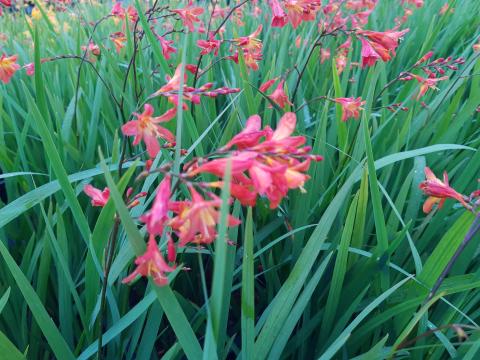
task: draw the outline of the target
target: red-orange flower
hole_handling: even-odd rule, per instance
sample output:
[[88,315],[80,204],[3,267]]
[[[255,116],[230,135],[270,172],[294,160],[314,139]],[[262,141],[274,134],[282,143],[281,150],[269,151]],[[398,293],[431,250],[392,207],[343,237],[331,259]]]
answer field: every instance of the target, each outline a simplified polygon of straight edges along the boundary
[[175,268],[168,265],[159,250],[154,236],[150,234],[146,252],[142,255],[136,258],[135,263],[137,267],[132,273],[122,280],[122,283],[128,283],[134,280],[137,276],[137,275],[145,277],[150,276],[156,284],[160,286],[168,285],[168,279],[166,275],[167,272],[171,272],[175,270]]
[[171,179],[168,174],[162,181],[159,186],[157,190],[157,194],[154,201],[153,205],[150,211],[140,217],[140,221],[144,222],[147,227],[147,232],[151,235],[162,235],[165,223],[168,219],[168,210],[169,202],[171,195]]
[[469,209],[471,208],[466,202],[463,195],[459,193],[449,186],[448,176],[446,172],[444,172],[443,177],[443,182],[435,176],[433,172],[426,166],[424,170],[426,176],[426,180],[420,183],[419,187],[425,194],[429,196],[425,202],[423,206],[423,212],[428,213],[431,211],[434,204],[438,203],[438,208],[442,207],[446,199],[449,198],[455,199],[461,203],[465,208]]
[[287,16],[285,12],[281,6],[279,2],[279,0],[268,0],[268,3],[272,11],[272,24],[271,22],[272,27],[282,27],[286,25],[288,21]]
[[7,84],[16,71],[20,69],[20,65],[16,64],[17,59],[17,55],[9,56],[8,58],[4,53],[0,58],[0,79],[3,83]]
[[202,14],[203,14],[204,10],[202,7],[186,7],[188,8],[170,10],[173,12],[179,15],[183,22],[183,25],[187,27],[191,33],[195,31],[195,24],[193,23],[199,23],[202,21],[197,17]]
[[149,104],[145,104],[143,114],[133,113],[138,118],[135,120],[131,120],[122,126],[122,131],[125,136],[135,136],[133,144],[134,146],[139,144],[143,140],[146,145],[147,151],[150,157],[155,157],[158,153],[160,149],[160,146],[157,139],[162,138],[169,142],[175,142],[175,136],[168,130],[157,124],[160,123],[169,121],[176,115],[176,108],[171,109],[159,117],[152,117],[155,108]]
[[378,59],[382,59],[384,62],[388,61],[395,55],[395,51],[398,46],[399,40],[402,37],[410,30],[406,29],[401,31],[388,30],[384,32],[378,32],[366,30],[361,30],[357,31],[357,34],[363,36],[360,39],[362,46],[361,57],[362,55],[362,66],[373,66]]
[[[444,76],[439,78],[432,77],[426,78],[413,74],[408,74],[417,80],[420,84],[420,88],[418,94],[416,98],[417,100],[424,96],[428,89],[438,90],[438,87],[436,86],[437,82],[445,80],[449,79],[448,78],[448,76]],[[432,75],[434,76],[433,72]]]
[[120,52],[123,47],[125,47],[125,43],[127,40],[127,39],[124,33],[120,32],[117,32],[110,35],[111,42],[112,41],[113,42],[117,53],[121,53]]
[[[306,141],[305,136],[291,136],[296,126],[296,114],[287,112],[280,120],[275,132],[268,126],[261,130],[261,120],[258,114],[249,118],[243,131],[238,134],[219,151],[224,152],[230,150],[234,145],[238,148],[230,156],[217,159],[201,164],[195,163],[189,166],[188,176],[193,176],[205,172],[214,174],[219,177],[223,177],[227,166],[230,162],[232,178],[231,187],[231,195],[245,204],[254,204],[257,194],[266,196],[270,201],[270,208],[276,208],[282,199],[286,196],[289,189],[300,188],[303,192],[303,185],[309,177],[305,174],[312,160],[321,161],[322,157],[309,154],[311,148],[307,146],[301,147]],[[211,187],[219,187],[219,182],[213,182]]]
[[[167,78],[168,82],[157,91],[149,97],[153,97],[157,96],[174,91],[179,91],[181,83],[182,78],[181,76],[182,68],[181,64],[179,64],[176,69],[173,77],[169,78]],[[183,78],[183,84],[186,84],[187,79],[187,75],[184,71]]]
[[357,99],[353,98],[339,98],[333,99],[336,103],[340,104],[342,108],[342,121],[346,121],[351,118],[359,119],[359,111],[364,109],[360,106],[364,105],[367,102],[362,100],[359,96]]
[[169,55],[172,53],[176,53],[177,51],[177,49],[171,46],[174,42],[171,40],[167,40],[161,36],[157,36],[158,41],[159,40],[161,48],[162,48],[162,53],[166,60],[169,60],[171,56]]
[[84,192],[91,198],[91,202],[92,206],[96,206],[103,207],[105,206],[109,199],[110,194],[110,190],[107,186],[103,191],[96,188],[89,184],[88,184],[84,186]]
[[276,89],[268,97],[281,108],[284,109],[287,104],[288,104],[293,107],[293,104],[288,98],[284,90],[284,86],[285,80],[281,80],[278,84]]
[[[210,244],[215,240],[217,233],[216,228],[220,218],[220,214],[218,210],[222,204],[222,200],[211,192],[209,195],[212,200],[205,200],[190,184],[189,189],[191,196],[191,200],[172,202],[170,204],[170,209],[177,215],[168,222],[168,223],[179,238],[179,245],[184,246],[189,243],[202,244]],[[232,227],[241,224],[239,220],[228,214],[228,226]]]
[[214,36],[210,36],[208,40],[197,40],[197,45],[202,49],[200,53],[202,55],[206,55],[212,52],[213,52],[216,57],[217,57],[221,42],[220,40],[215,40]]

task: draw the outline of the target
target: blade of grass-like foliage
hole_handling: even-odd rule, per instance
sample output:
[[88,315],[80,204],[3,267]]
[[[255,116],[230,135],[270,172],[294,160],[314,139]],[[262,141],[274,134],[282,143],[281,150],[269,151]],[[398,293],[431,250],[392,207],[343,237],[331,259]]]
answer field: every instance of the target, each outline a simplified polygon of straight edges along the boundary
[[11,289],[9,286],[7,289],[0,299],[0,315],[3,310],[8,300],[10,295]]
[[320,338],[327,338],[327,332],[330,332],[337,310],[339,302],[347,267],[348,250],[352,237],[355,220],[355,214],[357,210],[359,195],[357,194],[351,204],[348,212],[339,246],[332,277],[330,288],[325,307],[325,313],[321,327]]
[[[14,200],[7,205],[0,209],[0,228],[2,228],[31,208],[38,204],[45,199],[62,189],[62,187],[59,180],[54,180],[35,189],[30,191]],[[80,181],[102,174],[103,170],[96,168],[86,170],[69,175],[67,179],[69,183]],[[134,166],[141,166],[137,163],[129,162],[122,167],[127,168]],[[116,171],[119,167],[115,165],[108,166],[109,171]]]
[[225,302],[227,295],[225,292],[227,286],[226,282],[230,280],[229,288],[231,285],[232,278],[226,279],[226,272],[228,257],[228,245],[226,236],[228,225],[230,189],[231,173],[231,162],[228,162],[225,171],[221,196],[222,201],[220,212],[217,236],[215,240],[214,267],[210,302],[210,315],[207,321],[207,328],[205,338],[205,346],[203,356],[204,359],[210,359],[217,358],[220,348],[225,345],[219,342],[221,333],[225,333],[226,329],[220,329],[220,320],[228,310],[230,304]]
[[48,176],[48,174],[31,172],[14,172],[12,173],[0,174],[0,179],[3,179],[13,177],[29,175],[35,175],[44,176]]
[[414,328],[419,322],[433,304],[438,301],[439,298],[443,296],[441,293],[435,296],[422,306],[418,312],[416,313],[408,324],[403,330],[397,338],[395,342],[392,347],[391,352],[392,355],[407,337]]
[[[388,248],[388,236],[385,221],[385,215],[384,215],[375,167],[375,163],[371,141],[368,126],[367,118],[366,118],[365,113],[361,120],[363,127],[363,133],[366,149],[368,171],[369,183],[371,197],[373,209],[373,215],[375,224],[377,244],[380,256],[384,256]],[[384,292],[389,286],[389,281],[388,274],[382,271],[381,276],[381,287]]]
[[[289,276],[282,286],[268,309],[269,313],[262,328],[255,344],[255,359],[262,359],[266,357],[272,345],[291,309],[302,287],[305,280],[314,264],[333,222],[341,208],[353,184],[361,178],[362,170],[362,164],[359,164],[339,190],[324,213],[318,224],[304,248]],[[393,154],[378,160],[374,163],[376,170],[399,161],[432,152],[445,150],[450,148],[457,149],[460,145],[435,145],[429,147]],[[464,145],[459,148],[465,149]]]
[[289,338],[307,305],[311,300],[313,293],[317,287],[319,282],[329,263],[333,253],[332,252],[327,255],[306,285],[304,290],[300,295],[285,323],[276,340],[269,355],[269,359],[277,359],[281,358],[282,353],[286,346]]
[[75,358],[71,350],[68,346],[55,324],[43,305],[35,291],[24,274],[18,266],[6,247],[2,241],[0,241],[0,253],[4,260],[26,302],[28,305],[37,323],[56,357],[60,359],[73,359]]
[[[95,225],[92,235],[92,242],[98,259],[93,259],[91,253],[87,254],[85,265],[85,285],[86,309],[87,319],[90,319],[90,323],[93,324],[96,318],[93,313],[95,305],[97,301],[98,293],[100,289],[100,282],[101,278],[95,266],[95,262],[101,261],[100,255],[104,249],[108,238],[114,224],[115,206],[112,201],[108,201],[106,205],[103,207]],[[127,170],[120,180],[118,187],[119,191],[123,193],[132,177],[137,166],[133,166]]]
[[2,355],[3,359],[8,360],[22,360],[26,359],[26,356],[20,352],[10,340],[6,337],[4,333],[0,331],[0,353],[4,355]]
[[[150,291],[149,293],[145,295],[143,299],[137,304],[126,314],[117,322],[109,329],[103,334],[102,342],[104,346],[113,340],[133,323],[143,314],[147,311],[157,298],[157,297],[154,291]],[[90,345],[78,356],[77,360],[86,360],[92,357],[97,351],[98,344],[98,340]]]
[[254,289],[254,263],[253,248],[254,244],[252,208],[248,207],[245,228],[245,234],[243,252],[242,287],[241,310],[241,321],[242,357],[245,360],[253,358],[254,354],[255,326],[255,312]]
[[328,360],[335,356],[339,349],[343,346],[350,336],[353,331],[366,317],[399,288],[412,278],[411,277],[407,277],[393,286],[376,298],[376,299],[366,306],[344,330],[339,336],[337,340],[320,356],[319,360]]

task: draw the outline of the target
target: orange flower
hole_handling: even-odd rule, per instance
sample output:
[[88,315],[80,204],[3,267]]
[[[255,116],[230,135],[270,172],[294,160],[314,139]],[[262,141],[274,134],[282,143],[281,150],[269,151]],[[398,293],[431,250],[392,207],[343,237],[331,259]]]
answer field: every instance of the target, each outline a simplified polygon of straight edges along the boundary
[[154,236],[150,234],[150,236],[146,252],[142,255],[136,258],[135,263],[137,266],[135,270],[128,276],[122,280],[122,283],[128,283],[134,280],[139,275],[145,277],[152,277],[153,281],[160,286],[168,285],[168,279],[165,273],[174,271],[176,269],[167,264],[159,250]]
[[8,58],[4,53],[0,58],[0,79],[3,83],[7,84],[16,71],[20,69],[20,65],[16,64],[17,59],[17,55],[9,56]]
[[127,39],[124,33],[120,32],[117,32],[110,35],[111,42],[112,41],[114,44],[117,53],[121,53],[120,52],[123,47],[125,47],[125,43],[127,40]]
[[270,7],[272,11],[272,16],[273,14],[271,25],[273,27],[284,27],[287,23],[288,21],[287,16],[285,12],[281,6],[279,2],[279,0],[268,0],[268,4]]
[[[212,200],[205,200],[190,184],[189,189],[191,196],[191,200],[174,202],[170,202],[170,208],[177,216],[171,219],[168,223],[178,236],[180,246],[184,246],[192,242],[198,244],[210,244],[215,240],[217,233],[216,228],[220,218],[220,214],[218,210],[222,204],[222,200],[211,192],[209,195]],[[228,226],[232,227],[239,225],[241,221],[228,214]]]
[[390,60],[393,54],[395,56],[395,51],[398,46],[399,39],[405,35],[410,29],[406,29],[402,31],[398,31],[388,30],[384,32],[378,32],[366,30],[361,30],[357,31],[357,34],[363,36],[360,39],[362,46],[361,54],[363,67],[374,65],[377,60],[381,59],[385,62]]
[[463,195],[459,193],[449,186],[448,176],[446,172],[444,172],[443,177],[443,182],[435,176],[433,172],[426,166],[424,170],[426,176],[426,180],[420,183],[419,187],[425,194],[429,196],[425,202],[423,206],[423,212],[428,213],[431,211],[434,204],[438,203],[439,210],[443,205],[446,199],[449,198],[455,199],[461,203],[461,204],[470,211],[471,207],[466,202]]
[[169,202],[171,195],[171,179],[168,174],[162,181],[159,186],[157,190],[157,194],[154,202],[152,207],[150,211],[140,217],[140,221],[144,222],[147,226],[147,230],[150,235],[162,235],[165,223],[168,219],[168,210]]
[[417,100],[424,96],[428,89],[438,90],[438,87],[436,87],[436,83],[440,81],[447,80],[449,76],[445,76],[438,78],[424,78],[420,76],[413,74],[408,74],[410,75],[416,79],[420,84],[420,88],[417,96]]
[[288,98],[286,94],[285,95],[284,86],[285,80],[281,80],[283,81],[280,81],[273,93],[268,96],[269,98],[281,108],[284,109],[286,105],[287,104],[288,104],[293,107],[293,104]]
[[91,198],[91,202],[92,206],[95,206],[104,207],[108,201],[109,200],[110,192],[109,188],[107,187],[102,191],[96,188],[89,184],[88,184],[84,186],[84,192]]
[[[238,150],[233,152],[229,157],[219,158],[200,165],[196,163],[190,166],[191,170],[187,174],[193,176],[204,172],[223,177],[228,163],[230,162],[232,171],[231,194],[243,204],[247,205],[254,204],[257,194],[266,196],[270,201],[270,208],[276,208],[282,199],[286,196],[289,189],[300,188],[303,192],[303,185],[309,177],[305,174],[312,160],[321,161],[322,157],[309,154],[311,148],[307,146],[301,147],[306,141],[305,136],[291,136],[296,126],[296,115],[290,112],[283,115],[275,131],[268,126],[261,130],[261,118],[257,115],[248,118],[245,129],[234,137],[220,150],[224,152],[236,146]],[[218,187],[221,182],[214,182],[209,186]]]
[[[174,91],[179,91],[181,82],[181,64],[179,64],[176,69],[173,77],[167,79],[168,82],[157,91],[149,97],[153,97],[157,96]],[[187,75],[184,71],[183,78],[183,84],[186,84],[187,79]]]
[[158,125],[158,123],[170,121],[175,116],[176,112],[176,108],[170,109],[162,115],[158,117],[152,117],[155,108],[149,104],[145,104],[143,114],[134,113],[137,119],[128,122],[122,126],[122,131],[125,136],[135,136],[133,144],[134,146],[139,144],[142,139],[145,142],[148,154],[151,158],[156,157],[160,149],[157,138],[162,138],[169,142],[175,142],[175,136],[168,130]]
[[337,98],[332,100],[341,105],[342,109],[342,121],[346,121],[350,118],[358,119],[359,115],[359,111],[364,109],[361,106],[367,103],[359,97],[355,99],[356,98],[350,97],[352,98]]
[[191,33],[195,31],[195,24],[193,23],[199,23],[202,21],[197,17],[202,14],[203,14],[204,10],[202,7],[186,7],[188,8],[170,10],[174,13],[178,14],[182,20],[183,21],[183,25],[187,27]]

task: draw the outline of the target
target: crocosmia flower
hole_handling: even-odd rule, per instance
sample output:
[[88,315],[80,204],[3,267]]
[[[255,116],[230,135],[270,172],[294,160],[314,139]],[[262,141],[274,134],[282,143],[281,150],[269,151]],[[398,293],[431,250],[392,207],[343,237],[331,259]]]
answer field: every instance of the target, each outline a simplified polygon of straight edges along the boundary
[[174,142],[176,137],[168,130],[157,124],[162,122],[166,122],[172,119],[176,113],[176,107],[168,111],[161,116],[157,117],[153,117],[154,109],[150,104],[145,104],[143,114],[133,113],[138,118],[128,122],[122,126],[122,131],[125,136],[135,136],[133,144],[134,146],[139,144],[143,140],[146,145],[147,151],[150,157],[156,157],[160,149],[160,146],[158,142],[158,138],[161,138],[169,142]]
[[360,40],[362,44],[361,56],[362,58],[362,66],[373,66],[379,58],[385,62],[390,60],[395,55],[395,51],[399,43],[399,39],[405,35],[410,29],[406,29],[402,31],[398,31],[388,30],[384,32],[378,32],[366,30],[360,30],[356,33],[361,36]]
[[150,211],[140,217],[140,220],[146,224],[148,233],[152,235],[162,235],[164,225],[168,218],[168,210],[169,202],[171,195],[171,179],[168,174],[162,181],[159,186],[157,190],[157,194],[152,207]]
[[282,27],[286,25],[288,21],[287,16],[287,15],[280,4],[279,0],[268,0],[268,3],[272,11],[272,24],[271,22],[272,27]]
[[346,121],[350,118],[359,119],[359,111],[364,109],[361,106],[367,103],[359,97],[357,98],[337,98],[332,100],[339,104],[340,104],[342,109],[342,121]]
[[[428,89],[438,90],[438,87],[436,86],[437,82],[445,80],[449,79],[448,78],[448,76],[438,77],[440,78],[432,77],[424,78],[420,76],[414,74],[410,74],[410,77],[411,76],[417,80],[420,84],[420,88],[416,100],[420,99],[421,97],[425,95]],[[433,72],[432,75],[434,76]]]
[[191,33],[195,31],[195,24],[193,23],[201,23],[201,20],[197,17],[202,14],[203,14],[204,10],[202,7],[186,7],[188,8],[170,10],[174,13],[178,14],[182,20],[183,21],[183,25],[187,27]]
[[293,103],[288,99],[288,97],[285,92],[284,87],[285,80],[281,80],[283,81],[280,81],[273,93],[269,95],[269,98],[281,108],[284,109],[287,104],[293,107]]
[[443,177],[443,181],[437,178],[431,170],[426,166],[424,170],[426,176],[426,180],[420,183],[419,187],[425,194],[429,196],[425,202],[423,206],[423,211],[428,214],[432,209],[434,204],[438,204],[438,208],[441,208],[447,198],[451,198],[456,200],[460,202],[465,208],[470,209],[471,207],[466,202],[464,196],[449,186],[448,176],[446,172],[444,172]]
[[142,255],[136,258],[135,263],[137,267],[132,273],[122,280],[123,283],[128,283],[133,281],[138,276],[151,277],[155,283],[160,286],[168,285],[168,279],[166,273],[174,271],[176,269],[167,264],[158,248],[158,246],[153,235],[151,235],[149,239],[146,252]]
[[[205,199],[195,190],[193,186],[189,186],[189,190],[191,195],[191,200],[171,202],[169,207],[176,215],[167,223],[178,236],[180,246],[184,246],[189,243],[202,244],[210,244],[215,240],[217,233],[216,229],[220,219],[220,214],[219,209],[222,203],[221,199],[212,193],[209,193],[210,201]],[[239,220],[228,214],[228,226],[232,227],[241,224]]]
[[126,44],[127,39],[124,33],[120,32],[117,32],[110,35],[110,38],[114,45],[117,53],[120,53],[121,49],[125,47],[125,42]]
[[170,60],[171,55],[169,54],[173,53],[177,53],[177,49],[171,46],[174,42],[173,40],[167,40],[163,37],[161,36],[159,36],[157,37],[160,43],[160,45],[162,49],[162,53],[166,60]]
[[[270,202],[270,208],[275,209],[287,194],[290,189],[298,188],[305,192],[303,186],[309,176],[305,174],[310,165],[311,161],[320,161],[323,157],[309,154],[311,148],[307,146],[302,147],[306,140],[304,136],[292,136],[296,126],[296,114],[290,112],[283,115],[275,131],[267,126],[262,131],[260,118],[257,114],[249,118],[244,129],[230,140],[220,151],[224,152],[231,151],[230,156],[216,159],[203,163],[196,162],[188,166],[187,176],[191,177],[201,173],[210,173],[220,177],[224,176],[228,164],[230,164],[232,178],[231,183],[231,194],[244,205],[253,205],[257,195],[265,196]],[[220,184],[214,181],[211,186],[217,188]],[[234,146],[238,150],[231,150]]]
[[0,58],[0,81],[1,81],[6,84],[10,81],[11,77],[15,74],[16,71],[20,69],[20,65],[16,63],[17,59],[17,56],[15,55],[7,57],[4,53]]
[[91,202],[92,206],[104,207],[108,201],[110,196],[110,189],[106,187],[103,191],[96,188],[89,184],[88,184],[84,186],[84,192],[91,198]]

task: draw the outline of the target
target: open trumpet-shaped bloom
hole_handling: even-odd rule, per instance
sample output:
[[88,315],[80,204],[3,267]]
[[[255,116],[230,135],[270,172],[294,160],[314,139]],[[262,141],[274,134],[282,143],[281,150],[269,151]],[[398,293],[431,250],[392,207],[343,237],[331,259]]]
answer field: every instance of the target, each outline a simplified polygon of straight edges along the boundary
[[157,117],[152,117],[155,108],[149,104],[145,104],[143,114],[133,113],[138,118],[128,122],[122,126],[122,131],[125,136],[135,136],[133,145],[138,145],[143,140],[146,145],[147,151],[150,157],[155,157],[158,153],[160,149],[160,146],[158,142],[158,138],[162,138],[169,142],[175,142],[175,136],[168,130],[157,124],[160,123],[169,121],[176,115],[176,108],[171,109],[161,116]]
[[[220,213],[218,210],[222,204],[222,200],[211,192],[209,195],[212,200],[206,200],[195,190],[193,186],[189,186],[191,200],[172,202],[170,204],[170,209],[177,215],[167,223],[177,235],[179,239],[179,245],[184,246],[190,243],[201,244],[210,244],[215,240],[217,233],[216,229],[220,218]],[[228,214],[228,226],[232,227],[241,224],[239,220]]]
[[429,167],[425,167],[424,171],[426,176],[426,180],[420,183],[419,187],[425,194],[429,196],[425,202],[423,206],[423,212],[428,213],[432,210],[433,205],[438,204],[438,208],[441,208],[447,198],[451,198],[456,200],[460,202],[465,208],[470,209],[470,205],[467,204],[465,200],[463,195],[459,193],[451,187],[449,185],[448,174],[444,172],[442,181],[436,177]]
[[168,219],[168,212],[169,202],[171,195],[171,178],[168,174],[162,181],[159,186],[157,190],[157,194],[154,201],[153,205],[150,211],[140,217],[140,220],[146,224],[148,233],[152,235],[162,235],[165,223]]
[[361,106],[367,102],[362,100],[359,96],[357,99],[353,98],[338,98],[334,99],[335,102],[341,105],[342,111],[342,121],[346,121],[350,118],[359,119],[359,111],[364,109]]
[[281,108],[284,109],[287,104],[291,106],[293,106],[293,104],[289,99],[285,92],[284,87],[285,80],[281,80],[283,81],[280,81],[275,90],[269,96],[269,98]]
[[398,31],[388,30],[384,32],[378,32],[366,30],[361,30],[357,31],[358,35],[362,36],[360,39],[362,46],[361,54],[363,67],[374,65],[379,58],[385,62],[390,60],[396,54],[395,51],[399,43],[399,39],[405,35],[410,29],[406,29],[402,31]]
[[91,202],[92,206],[95,206],[104,207],[108,201],[110,196],[110,189],[105,187],[103,191],[101,190],[96,188],[89,184],[88,184],[84,186],[84,192],[91,198]]
[[10,56],[7,57],[4,53],[0,58],[0,81],[1,81],[6,84],[10,82],[11,77],[15,74],[16,71],[20,69],[20,65],[15,61],[17,61],[17,57],[16,55]]
[[282,27],[286,25],[288,21],[287,16],[280,3],[279,0],[268,0],[268,5],[270,6],[272,13],[272,21],[271,23],[272,27]]
[[137,267],[132,273],[122,280],[123,283],[128,283],[133,281],[138,276],[147,277],[151,277],[156,284],[160,286],[168,285],[168,279],[166,273],[174,271],[176,269],[167,264],[158,248],[158,246],[153,235],[151,235],[149,239],[146,252],[142,255],[136,258],[135,263]]
[[411,76],[417,80],[420,84],[420,88],[418,94],[416,98],[417,100],[424,96],[429,89],[438,90],[438,88],[436,85],[439,81],[443,81],[448,79],[448,76],[443,76],[438,78],[434,77],[423,78],[423,77],[414,74],[410,74],[410,76]]
[[[306,139],[302,136],[291,136],[296,126],[296,114],[287,112],[280,120],[278,126],[274,131],[268,126],[261,130],[261,118],[257,114],[249,118],[244,129],[230,140],[221,150],[222,152],[231,151],[230,156],[212,160],[201,164],[195,163],[188,168],[187,176],[194,176],[200,173],[210,173],[223,178],[229,162],[232,176],[231,189],[231,194],[245,205],[253,205],[257,195],[266,196],[270,202],[270,208],[276,208],[290,189],[300,188],[303,192],[304,183],[310,177],[304,173],[309,169],[311,161],[321,161],[322,157],[309,154],[311,147],[303,146]],[[212,187],[218,187],[219,183],[213,183]],[[231,150],[234,146],[238,147],[236,151]]]
[[187,27],[191,33],[195,31],[195,23],[201,23],[201,21],[198,16],[202,15],[204,11],[205,10],[201,7],[186,7],[188,8],[170,10],[174,13],[178,14],[182,20],[183,21],[183,25]]

